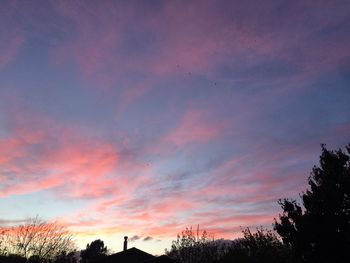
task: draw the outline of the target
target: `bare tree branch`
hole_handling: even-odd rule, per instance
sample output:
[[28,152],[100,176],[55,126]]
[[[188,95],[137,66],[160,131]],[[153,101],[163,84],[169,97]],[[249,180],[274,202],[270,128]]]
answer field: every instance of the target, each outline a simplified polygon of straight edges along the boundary
[[4,227],[0,228],[0,253],[5,254],[15,254],[28,259],[33,256],[50,261],[63,253],[67,254],[75,250],[75,246],[72,234],[67,231],[65,227],[55,222],[46,222],[37,217],[28,220],[28,223],[22,225],[9,227]]

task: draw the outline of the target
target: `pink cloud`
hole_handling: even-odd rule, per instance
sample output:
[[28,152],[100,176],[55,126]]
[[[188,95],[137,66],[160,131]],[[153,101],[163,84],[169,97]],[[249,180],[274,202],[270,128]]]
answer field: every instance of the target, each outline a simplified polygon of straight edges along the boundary
[[[328,26],[341,22],[347,14],[347,7],[337,17],[331,16],[332,6],[327,7],[328,11],[313,8],[308,4],[295,4],[291,10],[283,10],[283,16],[277,27],[272,14],[278,7],[278,3],[268,3],[255,14],[251,13],[252,7],[250,3],[229,6],[224,10],[218,4],[207,1],[184,3],[165,3],[156,10],[145,8],[128,3],[104,2],[100,4],[61,1],[53,4],[57,14],[65,19],[67,26],[64,30],[66,34],[52,50],[54,64],[60,66],[73,65],[87,86],[94,86],[100,89],[114,90],[118,95],[117,114],[119,118],[130,107],[135,106],[133,102],[141,99],[157,86],[158,81],[192,75],[201,76],[230,85],[243,82],[252,85],[266,85],[292,88],[303,87],[306,80],[312,80],[337,67],[341,59],[348,55],[347,40],[334,41],[333,38],[315,43],[310,42],[310,36],[316,35]],[[256,67],[263,67],[267,63],[282,63],[290,72],[285,74],[277,74],[270,76],[268,72],[262,76],[257,72]],[[199,126],[196,132],[203,137],[214,136],[211,129],[201,130]],[[223,11],[232,10],[230,15]],[[230,71],[229,75],[221,71]],[[179,139],[171,138],[175,142]]]
[[[217,13],[217,6],[209,1],[199,3],[168,3],[164,8],[157,18],[150,21],[150,26],[154,31],[163,36],[162,48],[151,64],[152,72],[158,75],[188,72],[201,75],[216,77],[214,72],[229,59],[233,62],[239,63],[243,59],[252,63],[260,55],[267,55],[281,47],[281,41],[266,34],[260,34],[252,29],[250,25],[241,24],[237,25],[234,20],[229,21],[226,17]],[[167,23],[159,23],[156,21],[167,21]]]
[[227,123],[223,120],[216,120],[213,115],[213,113],[208,110],[192,109],[184,113],[182,117],[178,120],[177,125],[161,136],[156,141],[156,142],[148,146],[143,150],[143,154],[157,156],[160,154],[171,154],[178,149],[182,149],[189,148],[196,145],[206,144],[219,138],[224,135],[227,130]]
[[190,144],[197,143],[206,143],[219,137],[225,131],[226,125],[222,120],[218,121],[213,119],[212,115],[209,111],[203,110],[188,110],[183,116],[176,127],[167,134],[161,139],[161,143],[158,147],[162,148],[167,147],[166,145],[172,144],[178,147],[183,147]]
[[[15,114],[12,111],[12,118],[10,122],[11,135],[1,139],[2,153],[1,163],[2,169],[13,177],[4,179],[6,183],[0,192],[2,196],[7,196],[17,194],[25,194],[40,191],[46,189],[57,189],[58,194],[81,198],[86,197],[94,197],[104,195],[114,191],[115,180],[110,176],[118,166],[119,160],[119,153],[110,143],[101,139],[93,138],[74,128],[61,124],[52,119],[17,110]],[[58,190],[58,187],[66,189],[64,191]],[[29,119],[31,123],[27,125]]]
[[56,176],[54,177],[50,177],[41,179],[37,179],[37,181],[27,181],[19,183],[15,185],[12,184],[4,189],[3,188],[0,192],[0,197],[7,197],[13,195],[22,195],[35,192],[41,191],[52,188],[62,185],[65,181],[63,176]]
[[2,36],[0,40],[0,69],[4,68],[9,63],[16,58],[24,41],[24,37],[23,34],[18,31],[15,30],[15,32],[9,33]]
[[[231,159],[213,171],[208,171],[212,175],[204,178],[198,186],[191,186],[184,192],[168,191],[166,197],[162,197],[162,192],[152,191],[147,198],[137,195],[145,191],[145,186],[157,189],[160,183],[157,179],[157,164],[150,166],[134,160],[125,160],[110,142],[100,139],[92,138],[76,127],[65,125],[49,118],[22,111],[17,111],[10,126],[13,132],[10,137],[1,139],[2,144],[13,148],[13,156],[2,160],[3,166],[20,174],[24,175],[26,171],[33,171],[27,176],[17,176],[17,182],[7,181],[9,187],[1,190],[2,196],[30,193],[50,189],[60,196],[63,188],[66,196],[81,198],[93,197],[95,201],[78,216],[68,220],[67,224],[78,231],[85,232],[84,228],[93,227],[107,233],[137,229],[143,234],[164,237],[172,237],[179,231],[190,223],[209,228],[218,233],[223,229],[235,229],[237,224],[250,225],[254,223],[264,224],[268,222],[269,214],[247,216],[218,211],[216,220],[206,220],[206,217],[190,216],[194,210],[205,207],[210,210],[209,204],[215,203],[229,206],[237,203],[246,204],[273,200],[278,198],[273,190],[278,184],[285,183],[285,179],[272,176],[278,173],[278,169],[267,169],[265,173],[258,173],[259,166],[250,167],[249,172],[241,167],[251,160],[246,156]],[[225,125],[217,125],[211,122],[211,115],[208,111],[192,110],[186,113],[173,131],[161,139],[162,143],[168,143],[181,147],[194,143],[204,143],[218,138],[224,130]],[[43,152],[35,154],[34,163],[16,167],[16,159],[29,157],[32,153],[32,145],[43,146]],[[279,161],[278,156],[268,154],[261,162]],[[290,154],[294,154],[293,150],[286,150],[280,158],[287,158]],[[161,222],[159,227],[152,219],[156,218]],[[83,221],[80,229],[76,218]],[[100,222],[96,222],[98,217],[105,218]],[[223,200],[229,196],[234,197],[230,200]],[[31,120],[31,125],[27,125],[26,120]],[[113,223],[109,218],[114,218]]]
[[273,220],[273,216],[269,214],[236,214],[238,215],[226,216],[221,217],[218,219],[199,219],[203,224],[204,225],[209,227],[215,227],[219,226],[224,227],[229,226],[227,227],[248,226],[252,226],[252,225],[256,226],[261,225],[272,224]]
[[17,3],[12,1],[7,3],[3,3],[0,12],[0,21],[1,25],[0,32],[0,70],[1,70],[14,60],[16,59],[25,41],[24,29],[23,25],[19,22],[18,15],[19,15]]
[[176,128],[169,134],[164,138],[165,141],[170,142],[178,146],[182,146],[189,143],[204,142],[204,143],[213,139],[217,137],[222,133],[223,129],[222,125],[215,125],[211,123],[206,120],[206,112],[205,112],[195,110],[187,112],[181,121],[177,128]]
[[89,82],[94,81],[102,89],[110,89],[124,73],[123,66],[125,60],[118,51],[121,41],[121,30],[129,20],[128,10],[116,9],[113,2],[106,2],[98,4],[92,2],[88,3],[73,2],[67,1],[54,2],[55,11],[60,15],[64,16],[74,32],[74,36],[66,39],[58,46],[53,51],[53,62],[57,65],[73,62],[76,67],[83,78]]
[[190,200],[185,197],[177,197],[173,196],[172,198],[167,199],[163,199],[158,202],[154,202],[149,212],[153,215],[157,215],[157,219],[159,217],[166,219],[164,218],[172,218],[178,214],[178,213],[182,213],[187,211],[194,207],[195,203],[191,200]]
[[7,138],[3,139],[0,139],[0,164],[4,164],[9,163],[12,159],[19,158],[25,155],[25,147],[22,146],[23,142],[20,138]]
[[[228,58],[232,58],[236,64],[240,64],[243,59],[253,65],[259,56],[269,55],[282,46],[281,40],[256,32],[249,26],[239,26],[214,12],[215,8],[210,2],[194,3],[186,3],[185,8],[183,3],[166,3],[155,13],[150,11],[139,14],[136,7],[128,4],[108,2],[98,5],[91,3],[82,3],[60,2],[55,4],[55,8],[58,14],[66,17],[75,35],[62,41],[53,51],[54,60],[57,65],[72,61],[84,79],[98,83],[98,87],[116,88],[122,90],[120,98],[119,114],[135,100],[147,94],[155,86],[142,83],[133,86],[122,84],[125,76],[136,76],[140,73],[147,78],[162,77],[168,77],[174,74],[192,73],[217,78],[215,75],[218,68],[227,62]],[[144,44],[142,51],[126,50],[129,43],[123,42],[131,38]],[[150,36],[154,36],[154,41],[150,43],[138,38],[147,32]],[[130,25],[138,25],[137,30],[130,30]],[[168,21],[160,24],[159,21]]]
[[117,116],[120,117],[124,112],[129,105],[141,98],[149,92],[154,88],[154,81],[144,80],[143,81],[137,82],[135,85],[127,87],[126,89],[122,91],[121,96],[120,103],[118,104],[117,111]]

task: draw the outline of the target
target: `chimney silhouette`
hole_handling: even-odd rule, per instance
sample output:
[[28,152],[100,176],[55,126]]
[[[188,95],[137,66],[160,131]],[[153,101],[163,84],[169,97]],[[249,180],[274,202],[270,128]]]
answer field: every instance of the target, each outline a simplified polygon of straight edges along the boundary
[[129,236],[124,236],[124,246],[123,250],[126,251],[127,249],[127,245],[128,241],[127,243],[128,237]]

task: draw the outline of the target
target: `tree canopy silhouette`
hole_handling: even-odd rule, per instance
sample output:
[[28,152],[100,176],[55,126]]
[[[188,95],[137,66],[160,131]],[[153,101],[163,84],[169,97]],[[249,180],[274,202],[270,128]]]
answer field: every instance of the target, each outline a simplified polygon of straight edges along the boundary
[[50,262],[55,260],[57,256],[63,253],[75,252],[75,246],[72,234],[63,226],[57,223],[53,222],[50,223],[42,220],[37,217],[36,218],[28,219],[27,223],[22,225],[10,227],[0,227],[0,243],[2,247],[1,252],[4,257],[14,257],[13,255],[36,262],[41,261]]
[[177,235],[177,239],[172,242],[171,250],[165,252],[168,256],[177,262],[182,263],[210,263],[220,259],[226,253],[229,248],[227,244],[221,240],[216,240],[208,234],[206,230],[199,232],[199,224],[196,232],[192,230],[192,227],[185,229],[182,233]]
[[3,254],[5,255],[0,255],[0,263],[27,263],[27,259],[18,255],[12,255],[14,254],[8,255],[7,255]]
[[218,262],[220,263],[227,263],[231,262],[240,263],[285,263],[290,262],[290,249],[281,242],[281,241],[273,231],[266,229],[262,227],[257,228],[255,232],[251,232],[250,228],[248,227],[242,229],[243,237],[234,240],[227,254]]
[[301,200],[301,204],[295,200],[284,199],[279,201],[284,212],[279,216],[279,221],[275,220],[274,228],[282,238],[284,243],[291,247],[296,258],[297,262],[349,262],[350,258],[350,155],[350,144],[346,147],[346,151],[341,150],[333,151],[326,149],[325,145],[322,145],[322,152],[320,156],[320,162],[319,166],[314,166],[308,180],[309,188],[305,192],[300,195]]
[[108,251],[106,246],[104,246],[104,242],[102,240],[98,239],[88,244],[87,243],[86,249],[81,251],[81,263],[90,263],[102,258],[106,256]]

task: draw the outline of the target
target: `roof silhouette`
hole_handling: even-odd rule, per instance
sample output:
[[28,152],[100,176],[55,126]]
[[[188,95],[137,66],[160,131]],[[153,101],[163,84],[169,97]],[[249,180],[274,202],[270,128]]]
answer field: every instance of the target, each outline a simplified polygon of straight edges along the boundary
[[[148,260],[156,259],[156,257],[150,254],[138,249],[134,247],[131,248],[111,255],[110,255],[100,260],[96,261],[96,263],[141,263],[148,262]],[[159,261],[155,261],[153,262],[157,262]],[[164,261],[160,261],[158,262],[162,262]]]
[[167,256],[165,255],[161,255],[163,256],[156,257],[152,259],[145,261],[143,262],[146,263],[175,263],[175,261]]

